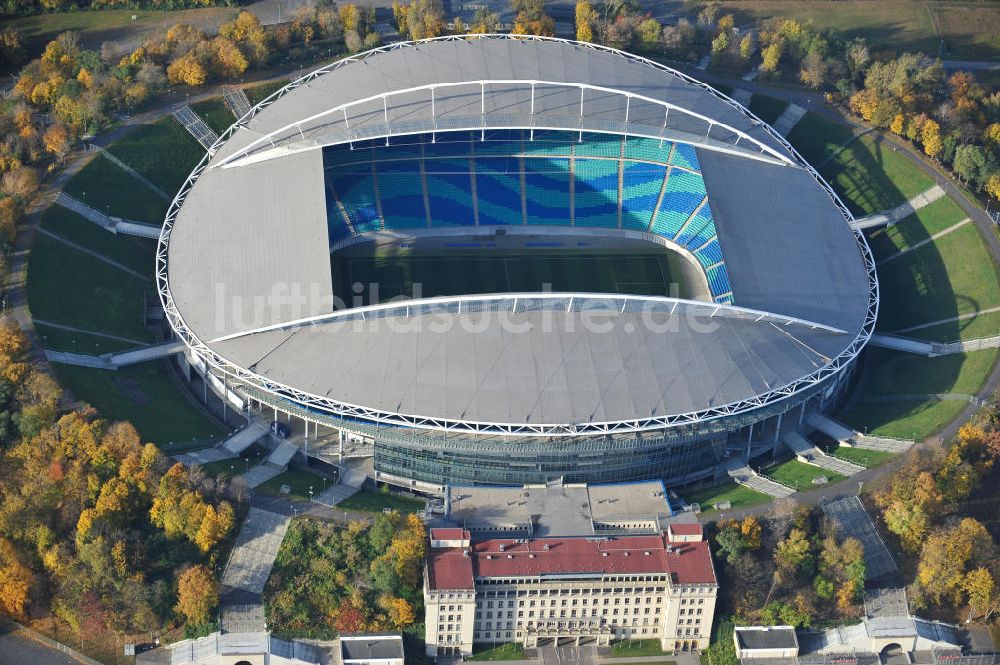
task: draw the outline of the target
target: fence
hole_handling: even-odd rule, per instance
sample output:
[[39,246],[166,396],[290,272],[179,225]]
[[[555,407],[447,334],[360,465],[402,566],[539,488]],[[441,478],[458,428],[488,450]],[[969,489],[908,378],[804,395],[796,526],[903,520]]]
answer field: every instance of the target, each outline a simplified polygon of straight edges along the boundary
[[50,648],[64,653],[86,665],[104,665],[104,664],[68,646],[32,629],[15,622],[5,619],[0,619],[0,626],[7,628],[12,632],[18,635],[38,642]]

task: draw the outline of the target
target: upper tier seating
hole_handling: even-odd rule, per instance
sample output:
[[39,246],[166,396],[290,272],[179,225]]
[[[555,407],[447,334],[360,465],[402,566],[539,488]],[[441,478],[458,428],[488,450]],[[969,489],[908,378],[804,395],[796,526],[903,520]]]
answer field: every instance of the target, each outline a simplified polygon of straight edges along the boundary
[[516,130],[492,130],[481,132],[451,132],[394,138],[386,145],[385,139],[324,148],[329,234],[331,245],[359,235],[384,230],[403,230],[442,226],[485,226],[526,225],[616,228],[653,233],[692,253],[705,271],[714,298],[722,303],[733,300],[724,261],[695,149],[690,145],[652,139],[588,133]]

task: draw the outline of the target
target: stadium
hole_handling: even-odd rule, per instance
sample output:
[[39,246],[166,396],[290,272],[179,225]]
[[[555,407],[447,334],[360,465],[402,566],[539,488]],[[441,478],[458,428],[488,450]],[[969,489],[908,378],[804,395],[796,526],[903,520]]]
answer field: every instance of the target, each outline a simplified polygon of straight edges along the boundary
[[660,478],[677,485],[707,478],[774,451],[783,436],[842,399],[855,360],[874,331],[879,289],[868,245],[835,193],[778,133],[728,97],[670,68],[614,49],[552,38],[482,35],[397,43],[333,63],[286,86],[246,114],[221,137],[176,196],[161,232],[156,276],[164,309],[192,364],[256,408],[311,423],[372,441],[376,479],[433,493],[450,484],[525,484],[555,480],[599,482]]

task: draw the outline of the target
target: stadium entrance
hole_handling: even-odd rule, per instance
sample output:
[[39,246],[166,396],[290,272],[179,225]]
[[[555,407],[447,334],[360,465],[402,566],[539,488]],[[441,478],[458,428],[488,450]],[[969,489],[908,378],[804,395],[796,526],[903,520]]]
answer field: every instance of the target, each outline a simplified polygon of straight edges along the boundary
[[502,233],[461,238],[418,238],[401,242],[396,239],[363,243],[335,252],[331,257],[334,295],[346,308],[374,304],[396,298],[422,298],[486,293],[553,292],[583,292],[667,296],[712,301],[703,273],[678,253],[650,243],[622,238],[529,236],[511,236]]

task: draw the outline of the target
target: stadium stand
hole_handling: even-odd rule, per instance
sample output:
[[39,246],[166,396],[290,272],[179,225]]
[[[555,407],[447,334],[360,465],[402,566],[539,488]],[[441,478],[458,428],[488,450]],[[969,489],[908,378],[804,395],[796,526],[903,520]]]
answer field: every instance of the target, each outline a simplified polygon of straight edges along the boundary
[[323,150],[331,244],[362,234],[385,230],[403,230],[439,226],[472,225],[489,226],[522,225],[616,228],[655,233],[691,253],[705,271],[713,297],[719,302],[731,302],[732,296],[724,259],[695,150],[691,145],[648,139],[552,131],[499,130],[487,132],[447,132],[411,137],[389,145],[382,141],[328,147]]

